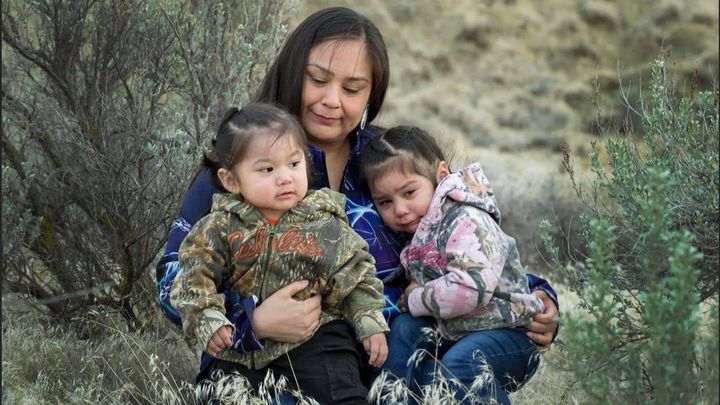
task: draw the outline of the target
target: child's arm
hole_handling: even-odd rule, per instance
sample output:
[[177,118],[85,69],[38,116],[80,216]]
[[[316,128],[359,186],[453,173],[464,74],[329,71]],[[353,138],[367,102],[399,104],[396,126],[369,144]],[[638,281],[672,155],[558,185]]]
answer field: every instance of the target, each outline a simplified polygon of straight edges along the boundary
[[[441,233],[437,239],[437,244],[443,244],[446,259],[445,274],[438,278],[426,281],[423,287],[412,290],[407,298],[410,312],[415,316],[431,316],[443,319],[448,319],[467,314],[487,304],[491,299],[497,287],[507,260],[520,260],[515,257],[509,257],[510,249],[508,239],[494,220],[483,211],[475,209],[467,209],[449,225],[445,231]],[[408,263],[410,273],[420,273],[422,269],[414,268],[422,265],[416,260]],[[520,282],[526,283],[524,276]]]
[[528,283],[530,291],[541,299],[545,308],[544,312],[533,317],[532,322],[527,327],[529,331],[528,334],[536,345],[548,349],[557,336],[559,329],[559,325],[557,319],[559,312],[559,301],[556,293],[550,284],[544,279],[527,272]]
[[[384,305],[383,284],[375,275],[374,260],[367,250],[367,244],[360,237],[353,233],[354,240],[351,249],[357,249],[350,259],[338,266],[338,270],[333,274],[329,283],[332,287],[330,293],[324,297],[324,301],[327,305],[340,308],[345,319],[352,324],[356,332],[357,338],[360,342],[368,336],[389,331],[388,327],[382,312]],[[346,256],[339,253],[339,257]]]
[[327,283],[331,288],[328,294],[323,297],[324,305],[341,309],[343,316],[355,329],[358,341],[362,341],[369,336],[390,331],[382,313],[385,303],[382,280],[377,279],[374,258],[369,254],[367,242],[354,232],[345,219],[340,218],[335,221],[341,229],[337,240],[331,243],[338,248],[335,255],[334,272]]
[[558,299],[557,294],[552,287],[548,281],[542,278],[530,273],[525,273],[528,281],[529,290],[534,293],[541,291],[545,292],[545,294],[555,305],[559,311],[559,303]]
[[[369,357],[369,364],[374,367],[381,367],[387,358],[388,350],[385,335],[389,328],[382,313],[384,305],[383,284],[375,275],[374,260],[367,250],[365,241],[352,232],[353,243],[359,249],[352,259],[333,275],[332,279],[335,284],[333,291],[341,291],[345,288],[339,286],[346,285],[348,289],[355,285],[342,301],[341,307],[344,318],[352,324],[356,332],[358,340],[362,342]],[[340,299],[340,294],[335,297],[328,297],[335,300]]]
[[225,266],[228,260],[229,253],[224,233],[225,224],[222,216],[210,214],[202,219],[194,226],[181,246],[180,251],[180,264],[184,270],[178,273],[171,292],[171,300],[180,313],[183,325],[183,329],[186,339],[191,346],[199,345],[201,349],[209,348],[210,339],[224,326],[233,327],[225,315],[224,296],[218,289],[225,271]]

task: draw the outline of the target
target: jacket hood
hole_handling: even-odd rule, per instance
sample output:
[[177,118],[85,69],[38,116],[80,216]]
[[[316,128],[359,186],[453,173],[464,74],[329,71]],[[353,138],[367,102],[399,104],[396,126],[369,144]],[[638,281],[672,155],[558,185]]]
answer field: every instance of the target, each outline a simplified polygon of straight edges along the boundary
[[444,216],[443,207],[448,203],[454,202],[475,207],[487,212],[499,225],[501,216],[495,196],[489,181],[478,163],[473,163],[461,170],[450,174],[439,183],[436,189],[427,212],[420,224],[419,231],[440,220]]
[[[281,220],[285,217],[289,215],[305,221],[310,221],[331,215],[346,218],[346,214],[344,209],[345,201],[345,196],[326,188],[318,190],[309,190],[305,196],[297,205],[282,216]],[[253,222],[257,220],[264,220],[260,212],[254,207],[244,202],[243,198],[239,195],[224,193],[217,193],[213,197],[212,211],[223,211],[235,214],[244,222]]]

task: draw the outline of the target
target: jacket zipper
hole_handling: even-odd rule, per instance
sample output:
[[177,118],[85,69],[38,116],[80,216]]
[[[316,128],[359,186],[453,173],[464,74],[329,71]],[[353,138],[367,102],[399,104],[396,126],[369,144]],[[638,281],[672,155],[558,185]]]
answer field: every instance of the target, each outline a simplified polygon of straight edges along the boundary
[[[268,224],[269,232],[267,244],[265,249],[263,263],[261,267],[262,271],[262,281],[260,291],[260,295],[261,299],[264,299],[266,286],[267,282],[267,278],[269,274],[268,269],[271,252],[272,241],[276,233],[275,225]],[[252,362],[252,368],[255,369],[257,352],[253,352],[253,354],[251,358]]]

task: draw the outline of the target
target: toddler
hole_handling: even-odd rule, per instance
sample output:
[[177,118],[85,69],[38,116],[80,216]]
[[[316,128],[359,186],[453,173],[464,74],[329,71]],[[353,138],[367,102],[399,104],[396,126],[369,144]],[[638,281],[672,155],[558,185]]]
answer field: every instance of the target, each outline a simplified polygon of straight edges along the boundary
[[[435,140],[421,129],[412,127],[395,127],[369,141],[362,150],[361,163],[363,179],[385,224],[393,230],[413,236],[401,254],[401,263],[410,282],[400,302],[401,310],[412,315],[402,315],[393,321],[389,342],[390,356],[384,368],[398,377],[403,377],[418,394],[422,386],[432,382],[434,369],[438,369],[448,379],[454,379],[463,385],[455,387],[457,400],[465,400],[484,362],[493,370],[494,382],[474,395],[484,401],[493,395],[502,403],[508,398],[500,388],[510,389],[511,381],[525,381],[537,366],[536,346],[527,336],[523,327],[531,322],[531,316],[544,310],[542,300],[529,293],[528,284],[514,240],[500,229],[500,214],[494,194],[479,164],[472,164],[455,173],[450,173],[448,164]],[[407,362],[415,351],[423,348],[438,355],[439,367],[431,361]],[[438,347],[422,332],[429,326],[436,326],[441,337]]]
[[[180,311],[185,335],[191,345],[198,344],[212,356],[216,356],[215,369],[239,373],[247,378],[256,391],[268,370],[284,376],[305,394],[322,403],[364,403],[367,392],[360,380],[355,338],[363,343],[373,366],[381,366],[388,354],[384,333],[389,330],[382,314],[384,303],[382,282],[375,277],[374,263],[366,242],[349,227],[344,209],[344,196],[328,189],[309,191],[304,131],[294,117],[271,104],[255,103],[240,110],[233,108],[226,114],[213,141],[213,148],[222,165],[215,180],[230,193],[214,195],[211,212],[195,224],[180,248],[179,257],[183,271],[179,273],[171,291],[171,301]],[[304,299],[319,293],[322,297],[321,326],[309,340],[299,343],[264,340],[262,349],[246,353],[234,349],[233,326],[225,312],[225,291],[233,291],[244,297],[254,296],[261,301],[282,287],[299,280],[309,280],[308,287],[296,298]]]

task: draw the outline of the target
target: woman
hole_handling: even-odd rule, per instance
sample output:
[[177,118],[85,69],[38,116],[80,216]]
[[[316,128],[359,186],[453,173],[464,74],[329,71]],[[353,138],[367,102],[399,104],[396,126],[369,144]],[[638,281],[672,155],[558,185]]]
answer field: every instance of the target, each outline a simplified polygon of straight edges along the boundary
[[[297,117],[308,134],[311,154],[311,188],[329,187],[344,194],[347,198],[346,211],[353,229],[366,240],[376,261],[378,277],[383,280],[386,303],[384,314],[390,323],[400,312],[397,303],[406,282],[399,271],[399,252],[406,241],[383,225],[367,192],[359,187],[359,155],[361,147],[378,131],[369,125],[380,112],[389,82],[389,66],[386,48],[381,34],[371,21],[350,9],[337,7],[321,10],[308,17],[291,33],[267,74],[253,101],[279,104]],[[251,351],[261,347],[261,340],[267,338],[284,342],[295,342],[309,337],[317,326],[320,312],[320,297],[312,297],[304,301],[296,301],[291,297],[306,286],[304,281],[287,286],[258,305],[250,296],[239,302],[226,301],[226,306],[235,306],[236,339],[241,339],[244,350]],[[173,223],[164,255],[156,268],[161,305],[167,317],[180,324],[177,312],[169,305],[168,292],[178,270],[177,253],[180,244],[194,223],[209,211],[213,193],[223,191],[211,183],[205,170],[197,176],[185,195],[179,218]],[[557,328],[557,301],[554,291],[544,280],[529,275],[530,290],[539,295],[545,305],[546,313],[537,315],[528,327],[530,338],[542,349],[549,348]],[[203,378],[211,366],[212,358],[204,355],[199,378]]]

